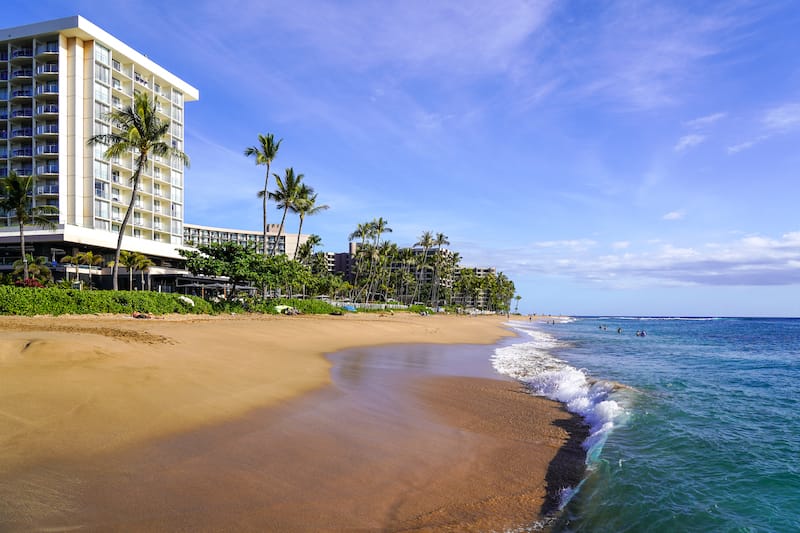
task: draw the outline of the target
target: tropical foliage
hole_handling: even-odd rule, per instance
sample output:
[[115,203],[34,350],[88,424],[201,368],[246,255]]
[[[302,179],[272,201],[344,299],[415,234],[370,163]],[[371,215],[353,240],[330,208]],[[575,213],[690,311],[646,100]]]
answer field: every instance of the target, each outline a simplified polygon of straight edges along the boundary
[[33,204],[32,193],[35,181],[34,177],[30,175],[25,176],[19,175],[12,170],[7,177],[0,180],[0,210],[11,217],[18,224],[20,239],[20,259],[22,263],[23,280],[29,278],[29,268],[25,246],[25,239],[24,226],[29,225],[51,228],[56,224],[48,217],[58,214],[58,209],[52,206],[44,205],[38,206]]

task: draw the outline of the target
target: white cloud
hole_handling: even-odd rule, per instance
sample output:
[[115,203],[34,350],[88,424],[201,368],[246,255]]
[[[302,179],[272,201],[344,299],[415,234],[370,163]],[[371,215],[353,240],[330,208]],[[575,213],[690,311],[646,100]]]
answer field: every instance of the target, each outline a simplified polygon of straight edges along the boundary
[[778,238],[753,235],[729,242],[689,246],[663,244],[644,252],[592,256],[588,250],[554,249],[548,251],[525,249],[483,251],[479,248],[471,252],[483,256],[477,264],[493,264],[510,276],[530,274],[563,276],[595,284],[599,283],[618,288],[653,286],[698,286],[775,286],[800,284],[800,231],[785,234]]
[[674,220],[680,220],[684,218],[685,216],[685,212],[683,211],[673,211],[664,215],[661,219],[670,221]]
[[706,136],[698,134],[689,134],[680,138],[677,144],[675,145],[674,150],[678,152],[681,152],[691,147],[697,146],[702,143],[706,140]]
[[612,243],[612,248],[618,250],[625,249],[629,248],[631,243],[628,241],[619,241]]
[[766,111],[762,120],[765,127],[770,130],[782,132],[794,129],[800,127],[800,103],[788,103],[773,108]]
[[716,122],[726,117],[728,113],[722,112],[716,113],[690,120],[684,123],[688,128],[695,129],[699,129],[707,127]]

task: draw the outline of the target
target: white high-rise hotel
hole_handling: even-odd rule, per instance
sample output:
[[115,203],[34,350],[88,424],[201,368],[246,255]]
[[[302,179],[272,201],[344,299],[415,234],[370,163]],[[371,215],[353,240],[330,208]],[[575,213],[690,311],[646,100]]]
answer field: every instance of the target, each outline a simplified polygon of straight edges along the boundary
[[[103,158],[104,146],[88,146],[87,141],[92,135],[111,131],[111,124],[107,120],[108,111],[129,105],[136,93],[145,92],[152,96],[163,119],[171,122],[170,141],[177,149],[184,149],[185,103],[199,99],[198,90],[82,17],[77,16],[0,30],[0,178],[11,172],[36,177],[33,201],[36,205],[56,205],[60,212],[54,219],[58,229],[26,229],[26,239],[37,254],[50,258],[87,249],[114,250],[120,224],[131,197],[130,179],[134,166],[132,153],[109,162]],[[166,259],[179,257],[176,249],[184,243],[184,168],[180,161],[153,157],[142,175],[134,209],[123,244],[124,249]],[[18,229],[6,213],[0,213],[0,247],[9,249],[12,242],[18,243]]]

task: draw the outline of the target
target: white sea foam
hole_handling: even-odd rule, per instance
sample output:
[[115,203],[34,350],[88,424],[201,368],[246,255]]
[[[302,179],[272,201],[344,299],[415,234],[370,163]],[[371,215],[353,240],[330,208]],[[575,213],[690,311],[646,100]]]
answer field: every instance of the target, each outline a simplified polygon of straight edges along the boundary
[[556,338],[541,330],[523,327],[518,328],[534,340],[497,348],[492,358],[493,367],[499,372],[515,378],[526,384],[531,392],[563,403],[569,411],[583,417],[590,429],[590,435],[583,445],[587,452],[587,462],[591,462],[599,455],[603,444],[623,413],[621,406],[614,400],[609,397],[614,389],[614,383],[591,379],[584,370],[573,367],[552,355],[551,351],[560,345]]

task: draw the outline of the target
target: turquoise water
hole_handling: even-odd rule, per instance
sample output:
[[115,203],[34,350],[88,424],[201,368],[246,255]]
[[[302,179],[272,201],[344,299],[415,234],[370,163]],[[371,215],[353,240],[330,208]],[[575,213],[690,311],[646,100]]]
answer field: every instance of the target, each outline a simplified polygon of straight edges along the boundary
[[[777,531],[800,531],[800,319],[654,319],[650,318],[581,318],[558,324],[523,325],[521,342],[495,350],[494,367],[527,383],[533,392],[564,401],[572,411],[583,414],[593,430],[587,445],[587,476],[577,491],[565,490],[563,515],[552,527],[556,531]],[[644,338],[634,334],[641,330],[648,332]]]

